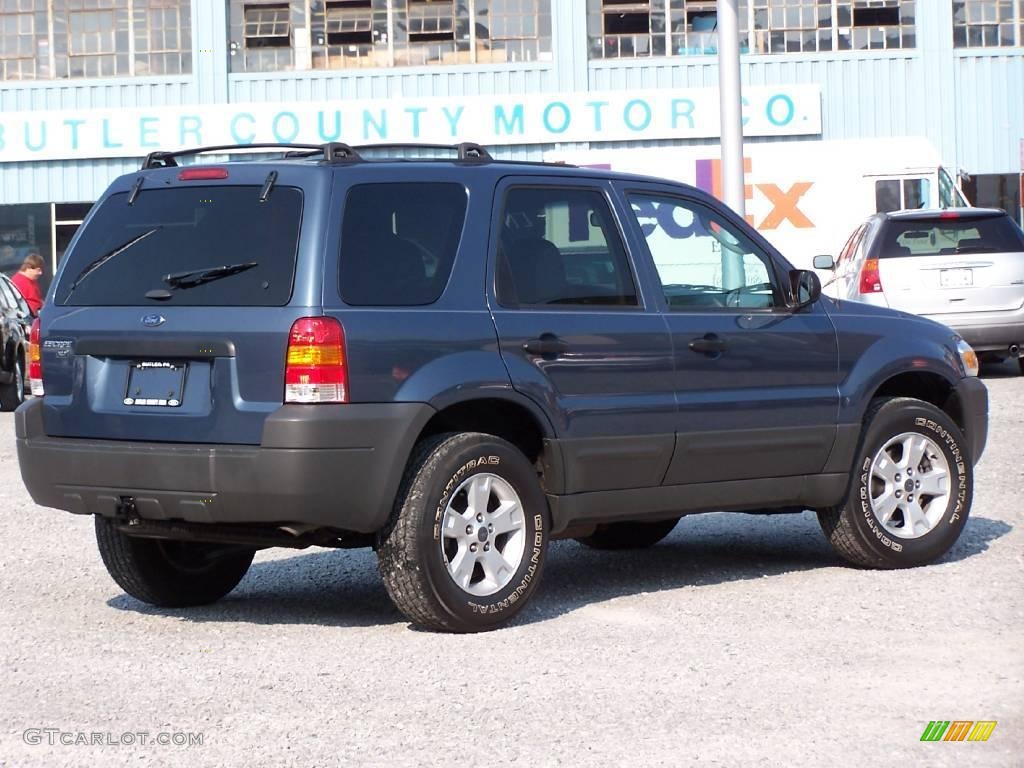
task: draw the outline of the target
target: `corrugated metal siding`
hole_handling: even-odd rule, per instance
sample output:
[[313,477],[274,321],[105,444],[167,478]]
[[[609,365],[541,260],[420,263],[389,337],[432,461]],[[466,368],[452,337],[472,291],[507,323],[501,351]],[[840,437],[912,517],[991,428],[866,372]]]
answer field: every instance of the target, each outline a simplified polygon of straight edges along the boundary
[[958,52],[956,71],[957,140],[960,166],[972,173],[1007,173],[1021,170],[1020,143],[1024,138],[1024,52],[998,55],[973,52]]
[[459,96],[512,93],[533,93],[553,90],[552,66],[547,64],[468,68],[410,68],[323,73],[298,72],[234,75],[229,78],[230,101],[235,103],[256,102],[403,98],[455,95]]
[[[823,93],[822,117],[824,138],[838,139],[893,135],[927,135],[937,115],[921,86],[923,66],[920,55],[912,52],[886,55],[840,54],[810,57],[745,57],[741,67],[744,85],[759,86],[805,84],[820,85]],[[625,63],[595,63],[590,66],[591,91],[659,88],[718,87],[718,66],[714,56],[695,61],[664,59]]]
[[[143,78],[91,81],[51,81],[0,87],[0,111],[61,110],[186,104],[194,101],[194,87],[191,77],[161,79]],[[92,201],[99,197],[113,179],[139,167],[139,159],[128,158],[0,164],[0,204]]]

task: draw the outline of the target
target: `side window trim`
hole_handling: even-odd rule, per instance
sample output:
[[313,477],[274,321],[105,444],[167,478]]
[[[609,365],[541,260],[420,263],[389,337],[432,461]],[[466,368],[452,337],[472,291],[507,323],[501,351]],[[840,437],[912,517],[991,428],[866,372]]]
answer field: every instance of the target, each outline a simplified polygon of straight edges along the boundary
[[[489,291],[501,309],[514,310],[559,312],[643,312],[646,308],[640,275],[626,227],[628,222],[624,221],[606,180],[596,180],[592,183],[581,183],[577,180],[554,179],[540,176],[506,176],[497,185],[492,214],[491,241],[489,248],[490,272]],[[501,270],[499,260],[499,251],[509,195],[519,189],[580,191],[597,194],[605,207],[611,229],[608,235],[617,239],[632,288],[635,303],[626,305],[596,304],[537,304],[503,303],[500,299],[499,283]]]
[[717,215],[723,223],[735,228],[739,226],[733,218],[709,206],[706,201],[677,190],[667,190],[658,186],[644,187],[634,184],[620,188],[625,208],[631,215],[631,225],[636,233],[639,246],[646,255],[664,311],[674,313],[683,312],[705,314],[739,313],[744,314],[768,314],[787,313],[791,311],[785,302],[790,292],[788,274],[773,252],[756,239],[743,232],[756,253],[762,257],[769,271],[769,277],[774,278],[775,287],[783,300],[782,305],[764,308],[742,307],[700,307],[672,308],[664,296],[656,261],[636,216],[632,211],[631,196],[658,197],[675,201],[685,207],[699,206]]

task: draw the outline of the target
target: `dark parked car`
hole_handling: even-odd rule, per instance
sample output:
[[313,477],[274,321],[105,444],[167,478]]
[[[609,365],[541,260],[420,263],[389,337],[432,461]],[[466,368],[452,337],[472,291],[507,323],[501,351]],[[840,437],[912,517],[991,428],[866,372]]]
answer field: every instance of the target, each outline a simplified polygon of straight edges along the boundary
[[0,355],[0,409],[7,411],[14,411],[25,399],[26,389],[28,334],[32,316],[28,306],[18,290],[6,275],[0,274],[0,341],[2,341],[2,355]]
[[537,589],[549,540],[569,536],[600,549],[651,546],[668,534],[682,514],[716,510],[795,512],[813,508],[838,555],[861,567],[913,567],[943,556],[961,533],[971,505],[975,464],[987,440],[987,396],[972,349],[945,326],[888,309],[823,298],[816,275],[794,269],[767,241],[714,199],[687,185],[567,166],[495,161],[476,145],[459,145],[447,160],[365,159],[371,150],[331,145],[292,149],[280,160],[177,167],[177,159],[200,152],[153,154],[140,172],[117,179],[92,210],[67,253],[33,341],[42,352],[32,382],[45,395],[18,409],[16,428],[22,475],[36,503],[94,517],[100,553],[109,572],[126,593],[158,606],[189,606],[216,601],[242,580],[257,548],[374,546],[387,592],[413,623],[440,630],[469,631],[498,627],[517,613]]

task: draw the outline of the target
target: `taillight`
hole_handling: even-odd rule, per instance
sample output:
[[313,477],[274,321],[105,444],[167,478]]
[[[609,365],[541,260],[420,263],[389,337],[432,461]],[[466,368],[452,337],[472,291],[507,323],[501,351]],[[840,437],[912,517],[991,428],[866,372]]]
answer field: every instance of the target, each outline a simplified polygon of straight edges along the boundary
[[205,180],[220,180],[228,178],[229,175],[227,169],[216,167],[202,167],[182,170],[178,175],[178,180],[182,181]]
[[40,328],[40,321],[37,317],[32,324],[30,332],[29,355],[29,367],[28,374],[31,394],[35,396],[43,396],[44,392],[43,381],[41,355]]
[[883,292],[879,269],[879,263],[877,259],[867,259],[861,270],[860,277],[859,293],[864,294]]
[[308,317],[295,320],[290,331],[285,376],[285,403],[348,403],[348,378],[345,360],[345,337],[343,327],[337,320],[327,317]]

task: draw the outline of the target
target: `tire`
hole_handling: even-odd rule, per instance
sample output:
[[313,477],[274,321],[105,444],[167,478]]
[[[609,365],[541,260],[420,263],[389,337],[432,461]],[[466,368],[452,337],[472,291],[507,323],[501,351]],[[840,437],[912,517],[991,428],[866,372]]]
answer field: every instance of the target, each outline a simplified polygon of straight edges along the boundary
[[621,522],[599,525],[593,534],[575,539],[580,543],[588,547],[600,550],[618,550],[641,549],[653,546],[670,534],[677,525],[679,518],[650,522]]
[[154,606],[176,608],[211,604],[229,593],[242,579],[251,565],[256,550],[196,542],[180,542],[132,537],[118,530],[113,520],[97,515],[95,519],[96,538],[103,562],[114,581],[129,595]]
[[[910,397],[874,400],[867,415],[846,502],[841,506],[817,512],[820,525],[836,553],[853,565],[871,568],[902,568],[928,564],[946,553],[957,540],[967,520],[973,497],[973,464],[966,451],[960,429],[949,416],[931,404]],[[922,494],[922,485],[935,493]]]
[[[538,587],[545,560],[549,527],[549,511],[534,467],[520,451],[501,438],[479,433],[451,433],[424,440],[413,453],[397,494],[392,522],[382,534],[378,550],[379,571],[392,601],[412,623],[428,629],[455,632],[473,632],[494,629],[506,623],[521,610]],[[470,491],[480,494],[471,501]]]
[[13,378],[11,382],[0,385],[0,411],[13,411],[25,401],[25,385],[24,368],[21,355],[16,353],[14,360]]
[[1021,375],[1024,375],[1024,357],[1020,357],[1016,360],[1018,361],[1018,365]]

